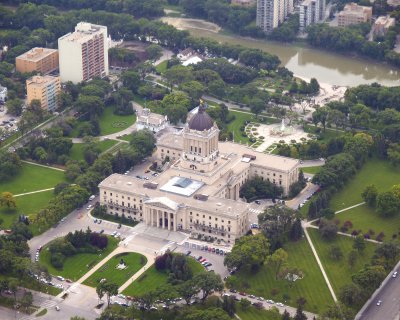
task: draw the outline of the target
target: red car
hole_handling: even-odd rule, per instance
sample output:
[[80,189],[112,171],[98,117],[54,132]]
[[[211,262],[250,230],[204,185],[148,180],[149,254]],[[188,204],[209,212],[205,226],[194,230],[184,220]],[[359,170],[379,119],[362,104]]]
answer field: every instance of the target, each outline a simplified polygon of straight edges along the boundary
[[239,292],[240,295],[245,296],[246,296],[246,293],[244,292]]

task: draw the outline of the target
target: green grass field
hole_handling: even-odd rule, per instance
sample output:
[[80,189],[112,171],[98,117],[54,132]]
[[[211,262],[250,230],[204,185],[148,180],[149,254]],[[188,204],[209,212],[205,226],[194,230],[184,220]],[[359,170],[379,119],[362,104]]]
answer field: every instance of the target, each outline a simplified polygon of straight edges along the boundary
[[50,200],[54,197],[53,190],[50,191],[42,192],[34,194],[17,197],[15,198],[16,200],[17,207],[8,209],[5,207],[0,208],[0,218],[4,220],[2,227],[6,229],[10,227],[13,222],[18,219],[19,214],[29,215],[37,213],[41,209],[45,208]]
[[363,205],[347,211],[337,214],[335,218],[339,219],[342,225],[346,221],[351,221],[353,224],[353,228],[347,232],[351,233],[353,229],[354,230],[362,230],[364,234],[370,230],[373,230],[375,234],[371,236],[374,239],[380,232],[384,232],[385,236],[383,240],[388,241],[392,239],[392,235],[397,234],[398,237],[400,234],[400,215],[392,217],[382,217],[371,208],[366,205]]
[[[366,249],[359,255],[355,266],[351,269],[347,261],[349,252],[352,250],[353,240],[352,238],[338,235],[334,241],[324,241],[321,237],[318,230],[310,228],[308,230],[314,246],[323,265],[332,286],[336,294],[338,294],[340,288],[347,284],[351,283],[351,275],[361,269],[364,265],[369,263],[376,247],[376,245],[370,242],[366,242]],[[341,249],[343,256],[341,260],[332,259],[329,254],[329,250],[332,245],[336,245]]]
[[302,167],[301,170],[305,173],[311,174],[315,174],[319,172],[321,168],[321,166],[314,166],[312,167]]
[[160,73],[161,74],[163,74],[167,69],[168,61],[166,60],[162,62],[156,66],[156,71]]
[[[294,243],[292,242],[287,243],[284,248],[287,252],[289,256],[287,265],[299,268],[304,274],[303,279],[297,280],[290,288],[287,280],[275,280],[275,275],[271,268],[267,265],[263,266],[260,271],[255,274],[251,274],[242,272],[237,275],[238,279],[241,284],[239,289],[257,296],[261,296],[267,299],[271,299],[296,307],[296,301],[299,297],[303,297],[308,301],[304,309],[318,313],[324,310],[327,305],[333,302],[333,300],[326,285],[321,272],[306,240],[302,240]],[[271,289],[277,289],[278,293],[274,296],[271,293]],[[285,302],[283,297],[286,293],[290,298]]]
[[[323,128],[318,128],[312,125],[307,125],[306,124],[304,132],[315,134],[319,136],[320,138],[317,140],[321,141],[325,141],[325,142],[334,137],[336,137],[341,135],[345,132],[338,130],[337,132],[335,129],[331,129],[327,128],[326,131],[323,131]],[[316,133],[317,129],[321,129],[320,133]]]
[[64,172],[27,163],[23,163],[21,171],[18,175],[11,180],[0,185],[0,192],[8,191],[14,194],[14,195],[24,193],[35,191],[43,189],[52,188],[59,183],[65,181]]
[[236,313],[240,318],[242,320],[281,320],[283,315],[279,314],[279,310],[263,310],[255,309],[257,308],[250,306],[247,310],[243,310],[239,304],[240,303],[236,303],[237,309]]
[[42,249],[39,260],[41,265],[47,267],[49,273],[55,276],[61,276],[68,279],[75,281],[82,277],[86,273],[99,262],[103,259],[117,247],[118,240],[110,236],[107,248],[100,254],[90,253],[85,253],[77,254],[71,257],[69,257],[65,260],[63,269],[61,270],[57,269],[51,265],[50,260],[50,253],[47,246]]
[[[133,252],[131,253],[122,253],[117,255],[113,257],[105,264],[85,281],[84,284],[93,287],[97,286],[101,279],[107,279],[107,281],[116,283],[119,287],[123,284],[146,264],[147,258],[142,255],[138,253]],[[116,269],[116,268],[122,258],[127,266],[127,269],[121,270]]]
[[[122,292],[127,295],[134,296],[139,296],[146,292],[154,290],[163,285],[167,283],[168,278],[168,274],[165,272],[158,272],[153,264],[148,270],[144,273],[126,289]],[[204,270],[201,264],[196,261],[195,259],[189,258],[189,265],[193,273],[196,274]]]
[[[230,110],[230,114],[234,114],[236,118],[235,119],[235,120],[228,124],[227,128],[229,132],[233,132],[234,136],[234,141],[236,142],[245,143],[243,144],[249,143],[250,145],[250,140],[248,136],[242,136],[243,132],[239,131],[241,126],[245,126],[245,122],[247,121],[256,122],[261,122],[257,119],[256,119],[254,114],[235,111]],[[268,118],[268,123],[274,123],[276,119]]]
[[[85,145],[84,143],[77,143],[72,146],[70,154],[70,158],[74,160],[84,160],[84,154],[83,156]],[[112,140],[102,140],[104,141],[99,141],[94,144],[103,152],[105,151],[113,146],[118,143],[118,141]]]
[[134,114],[125,116],[117,115],[113,113],[115,107],[105,107],[103,114],[99,117],[100,131],[100,135],[107,135],[119,132],[127,128],[136,122],[136,115]]
[[343,209],[361,202],[363,201],[361,195],[367,185],[374,184],[376,185],[379,191],[385,191],[391,189],[392,186],[400,183],[400,168],[394,168],[389,162],[378,159],[372,159],[367,162],[357,174],[357,175],[350,180],[343,189],[342,189],[333,196],[330,202],[330,207],[335,210]]

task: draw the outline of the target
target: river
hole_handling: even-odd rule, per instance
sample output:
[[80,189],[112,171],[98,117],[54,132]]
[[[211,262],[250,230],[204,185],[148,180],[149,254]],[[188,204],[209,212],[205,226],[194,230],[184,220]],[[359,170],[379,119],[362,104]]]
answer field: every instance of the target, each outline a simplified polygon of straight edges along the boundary
[[315,78],[320,82],[336,85],[345,86],[356,86],[360,84],[369,84],[375,82],[388,86],[396,86],[400,85],[400,70],[385,64],[359,58],[349,57],[305,46],[300,46],[275,42],[267,41],[228,35],[219,32],[220,28],[216,25],[202,20],[170,17],[164,17],[160,19],[180,29],[188,30],[192,36],[201,37],[208,37],[223,43],[238,44],[251,48],[258,48],[264,51],[277,55],[280,59],[283,65],[291,71],[297,76],[304,78]]

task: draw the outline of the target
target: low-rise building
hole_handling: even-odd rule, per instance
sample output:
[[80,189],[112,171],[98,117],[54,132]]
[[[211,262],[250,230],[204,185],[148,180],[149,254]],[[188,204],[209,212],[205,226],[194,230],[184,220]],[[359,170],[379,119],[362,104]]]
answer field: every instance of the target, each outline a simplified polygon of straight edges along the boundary
[[177,54],[177,58],[181,60],[182,61],[184,61],[188,59],[195,54],[196,54],[196,50],[195,52],[192,48],[186,48]]
[[343,27],[354,24],[366,23],[371,21],[372,13],[372,7],[362,6],[359,5],[355,3],[348,3],[350,4],[346,4],[343,11],[339,12],[338,17],[338,25],[339,27]]
[[381,16],[379,17],[378,17],[374,24],[372,28],[372,30],[374,37],[381,36],[385,36],[387,33],[390,27],[394,27],[395,25],[395,18],[391,18],[390,16]]
[[245,234],[249,228],[248,218],[250,210],[249,205],[239,197],[239,190],[246,181],[256,176],[282,187],[286,195],[291,184],[298,180],[299,170],[299,161],[295,159],[259,153],[245,146],[229,142],[220,143],[218,139],[219,129],[205,110],[204,105],[200,105],[197,114],[193,115],[183,129],[175,134],[165,134],[157,142],[157,150],[155,154],[158,163],[163,163],[169,159],[170,164],[169,168],[156,177],[152,177],[150,181],[119,174],[113,174],[100,183],[100,203],[106,206],[108,213],[123,215],[136,221],[143,221],[146,225],[175,231],[179,230],[190,232],[191,236],[198,239],[212,238],[227,244],[233,244],[235,240]]
[[58,50],[54,49],[36,47],[28,51],[17,57],[16,58],[16,70],[22,73],[31,72],[36,71],[42,74],[46,74],[54,71],[58,69],[59,63]]
[[27,102],[28,104],[32,102],[32,100],[39,100],[42,108],[47,110],[51,112],[56,110],[58,106],[59,95],[61,91],[60,78],[48,75],[44,76],[34,76],[30,78],[26,81],[27,93]]
[[154,113],[153,113],[147,108],[143,108],[137,105],[136,108],[136,113],[137,117],[136,124],[136,128],[139,130],[147,129],[155,133],[159,132],[160,130],[165,129],[168,125],[168,120],[167,116],[162,115]]

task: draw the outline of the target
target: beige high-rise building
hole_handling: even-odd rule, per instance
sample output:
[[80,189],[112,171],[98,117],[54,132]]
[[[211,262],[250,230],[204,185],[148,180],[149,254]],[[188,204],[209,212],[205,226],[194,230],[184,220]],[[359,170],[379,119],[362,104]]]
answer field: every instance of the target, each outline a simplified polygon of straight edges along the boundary
[[17,57],[16,58],[16,70],[22,73],[36,71],[42,74],[46,74],[51,72],[57,70],[59,66],[58,54],[58,50],[54,49],[36,47],[28,51]]
[[58,97],[61,91],[60,78],[47,75],[43,76],[34,76],[30,78],[26,81],[27,93],[27,103],[30,104],[32,100],[39,100],[41,103],[41,107],[51,112],[56,110],[58,106]]
[[170,162],[166,170],[157,176],[146,180],[127,175],[113,174],[100,183],[100,204],[106,205],[108,213],[122,215],[150,226],[176,231],[181,230],[190,233],[191,237],[198,239],[211,238],[232,245],[236,239],[248,232],[250,207],[239,195],[240,188],[247,180],[257,176],[283,188],[285,194],[288,193],[290,185],[297,181],[299,172],[299,161],[295,159],[259,153],[245,146],[229,142],[219,143],[218,138],[219,129],[201,105],[197,114],[193,116],[181,131],[164,133],[158,140],[155,156],[159,164]]
[[108,53],[109,45],[109,40],[107,34],[107,27],[84,22],[79,22],[75,28],[75,32],[66,34],[58,39],[60,74],[62,82],[72,81],[73,83],[77,83],[89,80],[96,77],[106,77],[109,73]]
[[369,22],[371,21],[372,13],[372,7],[362,6],[359,5],[355,3],[348,3],[350,4],[346,4],[343,11],[339,12],[338,17],[338,27],[342,27],[354,24],[358,24],[362,23]]

